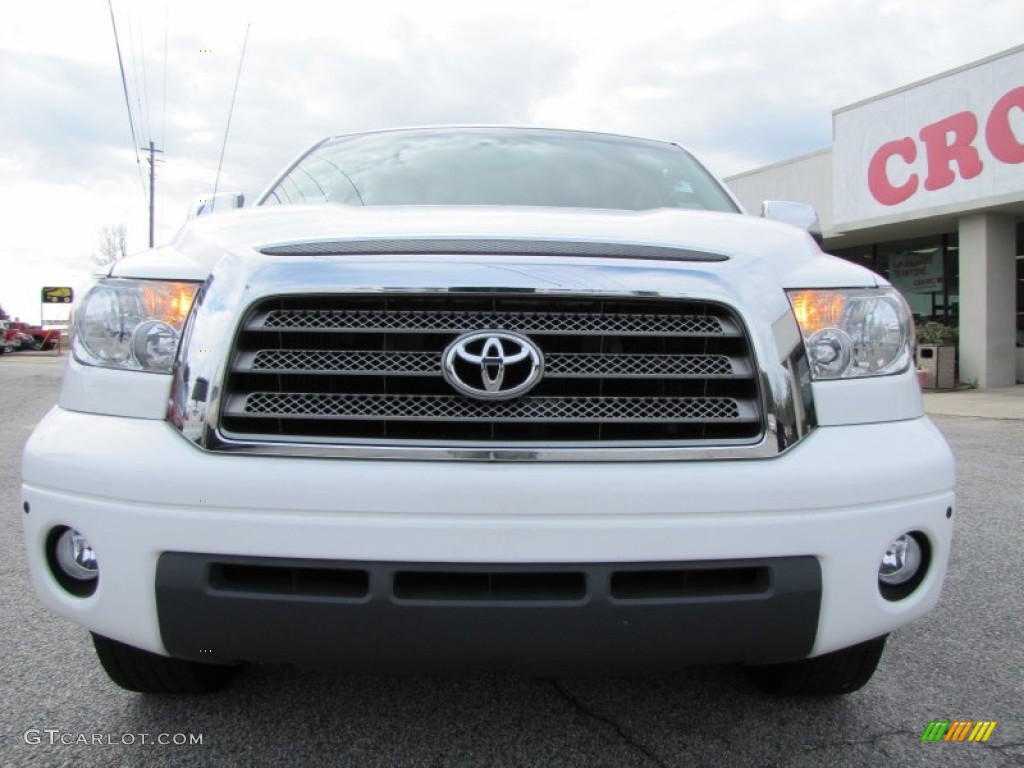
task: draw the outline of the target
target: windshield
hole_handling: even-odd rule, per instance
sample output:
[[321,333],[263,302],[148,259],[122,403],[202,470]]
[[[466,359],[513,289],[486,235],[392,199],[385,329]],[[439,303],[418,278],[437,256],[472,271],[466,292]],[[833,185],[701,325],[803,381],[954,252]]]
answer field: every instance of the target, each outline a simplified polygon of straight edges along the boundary
[[262,199],[259,204],[310,204],[333,203],[360,206],[405,205],[499,205],[638,210],[666,207],[735,212],[737,207],[710,174],[687,152],[671,144],[598,134],[522,129],[434,129],[384,132],[332,139],[316,147],[287,172]]

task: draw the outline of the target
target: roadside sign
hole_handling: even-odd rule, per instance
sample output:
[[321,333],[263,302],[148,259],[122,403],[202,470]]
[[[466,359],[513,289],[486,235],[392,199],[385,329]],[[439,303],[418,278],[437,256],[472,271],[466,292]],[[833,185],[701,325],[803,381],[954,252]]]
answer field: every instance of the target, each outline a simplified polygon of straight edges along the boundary
[[73,300],[73,291],[71,287],[44,287],[42,290],[41,303],[71,303]]

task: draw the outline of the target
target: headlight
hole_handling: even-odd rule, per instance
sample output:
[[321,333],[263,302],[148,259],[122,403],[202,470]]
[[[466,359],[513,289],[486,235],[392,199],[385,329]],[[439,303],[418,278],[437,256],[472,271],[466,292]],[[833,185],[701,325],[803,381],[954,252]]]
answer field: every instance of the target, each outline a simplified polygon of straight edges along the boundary
[[843,379],[896,374],[905,371],[913,360],[913,323],[909,309],[900,294],[893,288],[875,289],[795,290],[787,292],[800,329],[810,361],[813,379]]
[[162,373],[170,373],[182,328],[200,283],[125,279],[103,279],[96,283],[84,296],[74,314],[72,344],[76,358],[83,363],[102,367]]

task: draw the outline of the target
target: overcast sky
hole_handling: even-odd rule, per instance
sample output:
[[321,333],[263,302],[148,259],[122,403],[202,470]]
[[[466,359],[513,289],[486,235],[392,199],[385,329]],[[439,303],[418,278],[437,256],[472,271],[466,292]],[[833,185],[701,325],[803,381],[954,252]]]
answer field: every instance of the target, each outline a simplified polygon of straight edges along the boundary
[[[184,222],[189,202],[212,192],[247,23],[251,25],[220,181],[220,191],[244,191],[251,199],[301,150],[324,136],[380,127],[459,123],[504,123],[592,129],[671,140],[686,145],[724,176],[831,146],[831,110],[1013,47],[1024,41],[1024,4],[1019,0],[719,0],[710,3],[685,0],[517,0],[513,3],[434,0],[378,0],[376,5],[335,0],[239,1],[229,0],[113,1],[138,145],[154,141],[163,152],[157,167],[157,243],[165,242]],[[37,323],[43,285],[80,285],[87,277],[102,227],[124,223],[130,252],[147,246],[146,160],[134,151],[107,0],[56,0],[7,8],[0,30],[0,221],[0,307]]]

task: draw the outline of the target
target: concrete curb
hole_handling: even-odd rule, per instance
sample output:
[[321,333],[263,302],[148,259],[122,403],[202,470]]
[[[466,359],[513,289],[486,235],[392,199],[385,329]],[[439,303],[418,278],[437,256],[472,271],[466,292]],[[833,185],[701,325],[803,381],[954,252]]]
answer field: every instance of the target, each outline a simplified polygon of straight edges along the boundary
[[1014,420],[1024,420],[1024,384],[1011,387],[979,390],[969,389],[947,392],[924,393],[925,410],[930,415],[969,417]]

